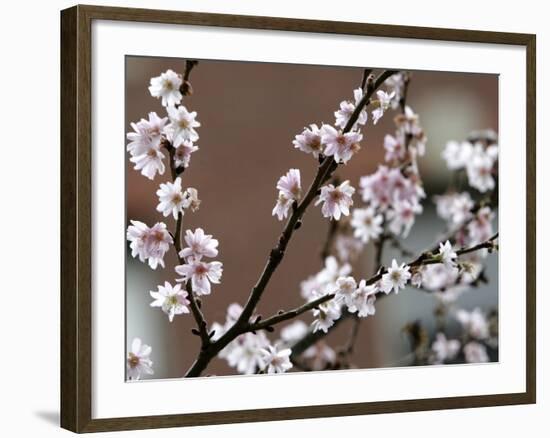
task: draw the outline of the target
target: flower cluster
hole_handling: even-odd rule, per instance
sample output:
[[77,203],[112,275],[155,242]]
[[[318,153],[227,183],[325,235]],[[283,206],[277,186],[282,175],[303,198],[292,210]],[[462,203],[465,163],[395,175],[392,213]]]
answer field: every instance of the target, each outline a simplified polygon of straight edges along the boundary
[[144,223],[139,221],[131,220],[131,224],[127,230],[127,238],[130,242],[130,245],[132,257],[138,257],[143,262],[147,260],[150,267],[155,270],[158,265],[164,267],[164,256],[173,242],[173,240],[165,224],[161,222],[157,223],[151,228]]
[[447,339],[444,333],[438,332],[431,347],[430,363],[438,364],[448,362],[452,362],[462,351],[463,360],[468,363],[480,363],[490,361],[487,347],[496,345],[497,342],[491,332],[490,322],[480,308],[476,308],[471,311],[460,309],[456,311],[455,317],[462,327],[462,342],[454,339]]
[[218,252],[217,247],[219,242],[210,235],[205,234],[201,228],[197,228],[194,232],[186,229],[185,242],[189,246],[180,251],[179,256],[186,262],[175,267],[175,271],[182,277],[175,281],[182,282],[186,282],[190,279],[192,289],[196,295],[209,295],[211,292],[211,283],[217,284],[220,283],[223,267],[222,263],[218,261],[207,262],[203,260],[203,257],[213,258],[217,256]]
[[176,220],[179,214],[184,214],[185,209],[191,208],[192,211],[196,211],[200,203],[197,190],[193,188],[189,188],[185,190],[182,189],[181,177],[177,177],[172,184],[172,182],[161,183],[157,195],[159,199],[159,203],[156,210],[160,212],[166,217],[171,214]]
[[[365,107],[365,97],[363,88],[354,89],[354,101],[345,100],[340,103],[340,107],[335,113],[335,125],[323,124],[319,128],[317,124],[311,124],[295,137],[293,143],[295,148],[312,155],[317,159],[332,156],[336,163],[346,164],[360,150],[360,146],[363,136],[359,129],[368,122],[368,113]],[[323,186],[315,205],[323,204],[321,210],[324,217],[337,220],[350,214],[350,208],[353,204],[352,197],[356,189],[350,185],[349,181],[345,181],[337,186],[330,184]],[[371,101],[376,107],[372,113],[373,123],[376,124],[390,106],[395,96],[395,92],[388,93],[379,89],[376,93],[377,98]],[[279,190],[279,196],[273,212],[280,220],[287,217],[289,209],[293,202],[297,200],[296,196],[291,196],[279,187],[283,176],[277,186]],[[359,104],[362,106],[351,128],[348,125]],[[290,171],[286,177],[290,178]]]
[[[308,348],[301,354],[301,357],[309,368],[313,370],[323,370],[329,368],[335,364],[337,357],[336,352],[326,342],[320,341]],[[300,320],[296,320],[281,329],[279,344],[288,348],[293,347],[295,343],[302,339],[308,332],[308,325],[304,322]]]
[[[362,177],[359,182],[362,201],[366,204],[366,208],[358,208],[353,211],[353,219],[351,224],[354,229],[354,236],[360,239],[364,243],[375,240],[382,234],[385,222],[389,230],[395,235],[407,236],[415,221],[415,217],[423,211],[420,201],[425,195],[418,169],[417,157],[423,155],[425,151],[426,138],[418,122],[418,117],[408,105],[404,111],[395,118],[397,128],[394,136],[387,134],[384,140],[386,165],[380,165],[375,173]],[[387,98],[397,95],[394,90]],[[389,107],[389,100],[383,107]]]
[[364,279],[358,282],[351,275],[351,267],[347,264],[340,266],[333,256],[326,258],[325,268],[315,275],[301,283],[302,295],[309,303],[328,294],[335,294],[334,298],[319,304],[313,311],[314,320],[312,324],[313,332],[320,330],[326,332],[342,315],[344,309],[351,313],[356,313],[358,317],[365,317],[375,314],[375,307],[376,295],[381,292],[388,294],[393,291],[397,293],[406,286],[411,277],[409,265],[403,264],[399,265],[394,258],[391,265],[377,282],[370,284]]
[[[495,249],[493,231],[494,214],[487,199],[479,200],[467,190],[454,190],[434,198],[438,215],[446,222],[447,234],[435,248],[423,252],[409,263],[400,263],[394,257],[389,265],[376,266],[371,278],[361,278],[353,274],[351,265],[369,242],[375,241],[377,264],[382,258],[382,249],[386,240],[408,257],[398,238],[408,236],[417,216],[423,212],[421,201],[426,197],[418,167],[418,158],[425,154],[427,138],[419,122],[419,117],[406,102],[409,73],[396,73],[385,81],[386,90],[372,88],[381,82],[370,75],[363,80],[364,86],[353,91],[353,99],[342,101],[334,114],[335,124],[310,124],[292,141],[295,148],[314,157],[318,165],[318,172],[307,193],[303,193],[300,169],[291,168],[276,182],[277,198],[271,214],[281,221],[290,218],[249,300],[244,306],[234,303],[229,306],[223,323],[214,322],[209,328],[201,310],[202,296],[211,294],[212,284],[220,284],[224,266],[217,259],[219,242],[201,228],[187,229],[183,225],[185,213],[197,210],[200,204],[197,188],[183,186],[182,174],[190,164],[192,154],[198,150],[197,113],[182,105],[183,96],[189,94],[188,69],[184,76],[168,70],[150,81],[149,93],[159,99],[166,112],[165,118],[152,112],[144,119],[130,125],[134,131],[127,134],[127,149],[135,169],[151,180],[170,169],[171,179],[160,183],[156,211],[164,217],[173,217],[177,229],[170,234],[165,223],[159,222],[152,227],[133,219],[126,232],[132,256],[154,268],[165,266],[164,257],[172,245],[177,251],[178,263],[175,267],[175,283],[166,282],[150,292],[151,307],[160,309],[171,323],[176,316],[191,313],[198,326],[192,332],[200,337],[202,358],[208,363],[216,355],[241,374],[284,373],[293,368],[319,370],[352,367],[349,357],[356,338],[353,334],[350,345],[336,351],[321,340],[307,345],[309,333],[321,337],[330,331],[338,320],[352,315],[355,321],[375,315],[377,298],[398,293],[410,284],[427,291],[440,300],[436,308],[453,315],[463,328],[459,340],[450,337],[441,321],[433,338],[416,323],[408,326],[419,331],[416,337],[424,346],[413,345],[416,362],[439,364],[455,361],[480,362],[490,360],[487,348],[496,345],[494,325],[479,308],[469,311],[446,306],[472,285],[483,280],[483,258]],[[305,210],[310,204],[321,205],[321,215],[330,220],[329,237],[323,249],[324,268],[300,284],[301,294],[306,302],[303,306],[265,319],[253,314],[265,287],[280,261],[274,251],[284,251],[295,229],[299,227]],[[496,134],[480,132],[470,135],[464,143],[449,142],[442,155],[452,172],[465,172],[469,185],[478,192],[491,194],[496,185],[498,153]],[[363,203],[353,209],[355,189],[348,179],[342,182],[334,173],[339,164],[345,165],[361,150],[362,130],[370,119],[375,125],[391,108],[400,112],[394,117],[395,132],[384,137],[385,162],[375,172],[360,179],[358,193]],[[135,338],[126,359],[127,375],[131,381],[152,373],[151,348]],[[275,331],[273,325],[302,314],[313,314],[311,325],[297,319],[287,324],[273,341],[267,334]],[[199,376],[206,365],[196,360],[185,376]],[[477,245],[484,250],[464,247]]]
[[[190,164],[191,154],[199,150],[195,143],[200,138],[196,130],[201,124],[196,120],[197,113],[189,110],[182,104],[183,95],[188,94],[189,83],[180,75],[169,69],[158,77],[151,78],[149,90],[152,96],[160,99],[166,111],[166,117],[160,117],[152,111],[147,118],[131,124],[133,131],[127,134],[127,150],[130,154],[130,160],[143,175],[152,180],[158,175],[164,175],[167,165],[174,179],[161,183],[157,191],[158,203],[156,210],[165,217],[172,216],[180,228],[185,211],[196,211],[200,204],[197,189],[190,187],[183,189],[181,174]],[[222,263],[217,261],[207,262],[203,258],[212,258],[218,255],[218,241],[198,227],[195,231],[187,230],[184,238],[187,246],[177,254],[183,263],[174,268],[179,277],[175,286],[166,281],[155,290],[149,292],[153,300],[150,305],[161,309],[171,323],[175,316],[190,313],[189,306],[193,297],[210,294],[212,283],[219,283],[222,275]],[[159,265],[165,267],[164,258],[170,247],[180,248],[179,230],[172,235],[162,221],[151,227],[137,220],[131,220],[127,230],[127,239],[130,243],[131,254],[154,269]],[[139,379],[142,374],[152,374],[152,363],[149,358],[151,347],[141,344],[140,339],[135,339],[127,359],[127,374],[129,379]]]
[[[254,374],[262,372],[267,373],[283,373],[289,370],[293,366],[290,360],[291,350],[283,342],[279,341],[274,344],[271,343],[263,330],[255,333],[249,332],[240,335],[227,345],[217,356],[227,361],[228,365],[234,368],[241,374]],[[226,316],[226,320],[223,325],[216,322],[211,325],[214,332],[213,339],[217,340],[228,330],[232,327],[242,313],[242,308],[238,303],[233,303],[228,308]]]
[[135,164],[135,169],[140,170],[143,175],[152,180],[155,178],[156,174],[163,175],[165,171],[165,162],[166,155],[162,148],[168,144],[167,151],[174,148],[173,159],[175,168],[189,166],[191,154],[199,149],[194,144],[199,137],[195,129],[201,125],[196,119],[197,113],[188,111],[181,103],[183,96],[180,90],[183,82],[182,76],[169,69],[158,77],[151,79],[150,93],[154,97],[161,98],[162,104],[166,109],[167,117],[160,118],[155,112],[150,112],[148,120],[142,119],[138,122],[130,124],[134,131],[127,134],[128,143],[127,149],[131,156],[130,161]]
[[[422,265],[413,269],[413,275],[411,281],[414,286],[433,292],[436,297],[443,303],[450,303],[455,301],[464,291],[468,290],[470,285],[476,281],[481,273],[482,267],[480,263],[474,261],[473,256],[469,255],[462,256],[460,261],[451,243],[448,239],[445,243],[440,243],[438,253],[434,255],[434,260],[440,263],[434,264]],[[478,258],[483,251],[479,251],[474,257]]]
[[465,170],[468,180],[469,185],[482,193],[495,189],[495,177],[498,166],[498,146],[496,142],[496,134],[493,132],[484,133],[481,138],[473,138],[473,141],[449,141],[446,145],[442,155],[449,169],[456,171]]

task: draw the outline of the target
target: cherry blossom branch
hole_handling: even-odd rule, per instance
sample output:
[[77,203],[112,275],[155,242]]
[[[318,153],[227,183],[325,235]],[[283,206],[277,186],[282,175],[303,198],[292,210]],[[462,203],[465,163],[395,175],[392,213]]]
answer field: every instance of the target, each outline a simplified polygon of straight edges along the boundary
[[[235,324],[235,326],[244,325],[252,315],[255,308],[273,274],[280,263],[283,257],[288,244],[298,224],[301,220],[307,208],[316,197],[321,186],[328,178],[327,178],[336,168],[339,164],[331,157],[326,157],[319,167],[318,171],[305,196],[299,204],[295,203],[293,207],[293,211],[280,237],[277,245],[271,251],[266,265],[251,293],[240,317]],[[349,132],[354,125],[363,109],[369,101],[372,95],[383,83],[386,79],[395,73],[395,71],[385,71],[375,80],[367,81],[367,90],[363,97],[357,105],[348,122],[344,128],[343,133]]]
[[[320,188],[331,176],[338,164],[331,155],[323,159],[319,166],[315,177],[302,200],[293,204],[292,212],[276,245],[270,252],[267,262],[260,276],[252,290],[239,318],[217,341],[204,344],[199,355],[191,367],[186,373],[186,377],[199,376],[213,358],[234,339],[238,336],[249,331],[249,321],[270,280],[283,258],[287,247],[295,230],[300,227],[302,218],[307,208],[318,195]],[[366,81],[367,88],[362,98],[358,103],[344,128],[342,133],[348,133],[355,124],[364,108],[369,102],[374,92],[391,76],[397,72],[393,70],[386,70],[375,79],[370,73]]]
[[[190,284],[189,280],[186,285],[186,290],[188,294],[189,306],[197,325],[197,329],[192,329],[193,334],[198,335],[201,339],[201,349],[210,343],[210,337],[208,333],[206,320],[200,308],[200,302],[195,295]],[[174,233],[172,234],[173,240],[173,245],[180,265],[185,263],[184,259],[179,255],[182,249],[181,240],[181,236],[183,225],[183,212],[180,211],[178,214]],[[175,148],[167,139],[163,139],[162,144],[169,153],[170,171],[173,182],[184,173],[185,167],[178,168],[175,164]],[[189,81],[191,72],[198,63],[196,60],[186,60],[186,64],[182,84],[180,88],[182,95],[187,96],[192,94],[192,88]]]
[[[310,331],[300,340],[292,346],[292,352],[291,359],[298,356],[317,342],[325,337],[344,320],[353,315],[345,310],[339,319],[334,322],[333,326],[330,327],[327,332],[319,331],[314,332]],[[495,241],[498,237],[498,233],[496,233],[485,241],[474,246],[460,249],[456,251],[457,257],[484,249],[495,249]],[[441,263],[441,260],[430,251],[425,251],[412,261],[405,265],[409,268],[432,264]],[[366,280],[366,284],[371,285],[381,280],[383,275],[387,272],[387,268],[381,268],[378,273]],[[387,295],[382,292],[378,292],[376,296],[380,299]]]

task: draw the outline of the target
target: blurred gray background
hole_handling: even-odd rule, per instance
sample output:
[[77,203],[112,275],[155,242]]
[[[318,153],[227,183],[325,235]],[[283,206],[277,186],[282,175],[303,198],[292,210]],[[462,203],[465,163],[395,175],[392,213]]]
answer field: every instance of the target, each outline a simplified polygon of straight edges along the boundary
[[[270,215],[277,195],[275,183],[291,166],[301,169],[303,186],[308,186],[316,171],[316,163],[312,157],[292,148],[292,139],[309,123],[334,122],[333,113],[343,99],[353,99],[353,89],[360,85],[362,69],[356,68],[202,60],[190,76],[195,94],[185,99],[186,108],[198,112],[200,150],[193,154],[190,167],[184,172],[183,187],[197,187],[202,203],[199,212],[184,215],[184,228],[201,227],[220,241],[218,260],[224,263],[222,283],[213,287],[212,295],[205,297],[203,309],[208,322],[224,322],[227,306],[234,302],[244,303],[282,229],[282,223]],[[445,224],[435,216],[431,196],[444,191],[449,179],[449,173],[440,154],[447,140],[463,140],[471,130],[489,128],[498,132],[498,77],[494,75],[414,71],[407,101],[418,114],[428,137],[427,154],[421,160],[420,167],[428,197],[424,203],[425,213],[418,219],[404,245],[418,252],[431,245],[445,229]],[[175,253],[171,251],[165,258],[167,268],[155,271],[129,256],[127,261],[126,320],[127,344],[136,336],[153,347],[154,378],[181,377],[197,355],[199,339],[192,335],[193,319],[190,315],[176,317],[172,324],[159,309],[149,307],[149,291],[166,281],[174,282]],[[359,368],[395,365],[411,351],[401,329],[408,322],[419,319],[430,329],[434,324],[432,315],[435,299],[424,293],[409,288],[398,295],[392,295],[378,303],[376,316],[363,320],[353,361]],[[260,304],[258,312],[267,316],[281,309],[289,309],[304,303],[299,293],[299,282],[321,269],[320,251],[329,222],[322,218],[319,207],[311,206],[305,216],[303,226],[295,235]],[[164,115],[160,102],[148,93],[149,79],[168,69],[183,73],[185,59],[130,57],[126,59],[126,131],[131,131],[130,122],[139,120],[151,111]],[[127,159],[127,218],[151,224],[164,220],[172,230],[175,222],[156,212],[158,184],[169,179],[169,173],[152,181],[140,175]],[[383,160],[383,136],[394,131],[393,113],[389,112],[375,127],[370,122],[365,129],[361,152],[337,173],[357,187],[360,176],[372,173]],[[491,256],[487,272],[490,284],[464,294],[456,304],[469,309],[479,306],[487,310],[498,306],[497,256]],[[357,278],[370,275],[372,268],[372,250],[370,246],[353,271]],[[350,329],[348,320],[326,339],[335,349],[346,342]],[[211,374],[235,374],[223,360],[214,359],[207,371]],[[384,261],[391,260],[392,251],[386,251]],[[309,323],[312,315],[308,314],[302,318]]]

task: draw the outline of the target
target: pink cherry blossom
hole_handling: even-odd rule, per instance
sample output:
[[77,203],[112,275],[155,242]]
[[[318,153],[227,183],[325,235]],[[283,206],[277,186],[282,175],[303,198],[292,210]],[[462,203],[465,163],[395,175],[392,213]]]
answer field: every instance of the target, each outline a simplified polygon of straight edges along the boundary
[[165,224],[161,222],[156,224],[151,228],[142,222],[132,220],[127,232],[127,238],[130,242],[130,247],[132,251],[132,257],[138,256],[141,262],[148,260],[149,265],[153,270],[160,264],[164,268],[164,255],[169,250],[170,246],[173,242],[172,238],[168,232]]
[[218,240],[213,238],[212,235],[205,234],[203,228],[198,228],[193,232],[188,229],[185,234],[184,239],[188,246],[180,251],[179,256],[185,259],[192,258],[199,261],[203,256],[211,258],[218,256]]
[[355,190],[349,183],[350,182],[346,180],[337,187],[332,184],[329,184],[321,188],[321,193],[315,204],[316,205],[323,203],[322,208],[322,213],[324,217],[339,220],[341,215],[348,216],[350,206],[353,205],[352,195],[354,194]]
[[321,128],[322,141],[326,146],[324,152],[325,156],[333,156],[335,161],[339,163],[341,162],[345,164],[351,159],[354,154],[358,152],[360,148],[359,144],[363,137],[359,132],[353,131],[346,133],[337,130],[333,127],[325,124]]
[[311,153],[316,159],[323,152],[324,146],[322,142],[320,128],[315,124],[311,124],[309,128],[305,127],[301,134],[295,136],[293,143],[294,147],[306,153]]
[[175,271],[183,277],[176,281],[186,281],[190,279],[193,292],[197,295],[209,295],[211,292],[211,283],[219,284],[222,274],[222,263],[217,261],[207,262],[190,258],[185,264],[176,266]]

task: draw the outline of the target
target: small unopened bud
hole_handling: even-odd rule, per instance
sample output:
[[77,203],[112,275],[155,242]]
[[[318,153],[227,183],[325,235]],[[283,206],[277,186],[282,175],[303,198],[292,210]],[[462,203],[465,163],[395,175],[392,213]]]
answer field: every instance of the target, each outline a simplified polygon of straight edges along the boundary
[[374,74],[371,73],[367,78],[367,79],[366,83],[368,88],[374,86],[375,78]]

